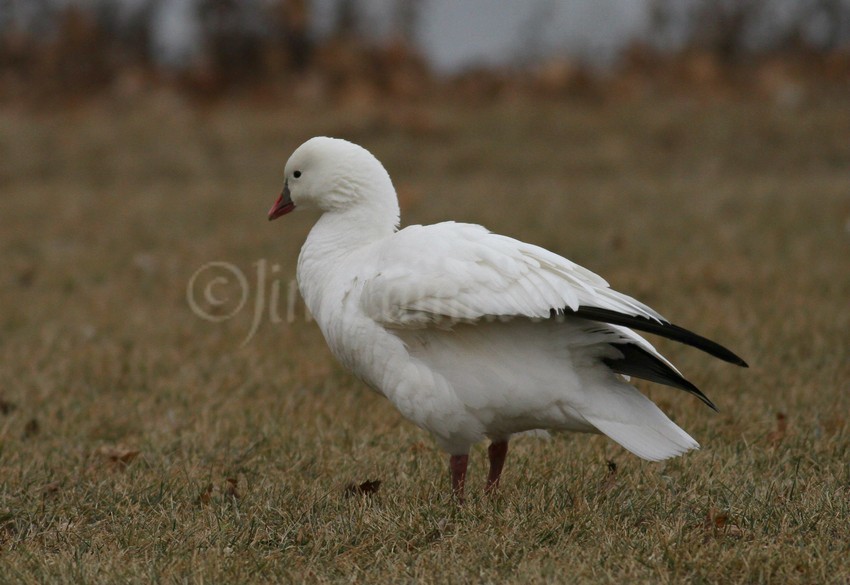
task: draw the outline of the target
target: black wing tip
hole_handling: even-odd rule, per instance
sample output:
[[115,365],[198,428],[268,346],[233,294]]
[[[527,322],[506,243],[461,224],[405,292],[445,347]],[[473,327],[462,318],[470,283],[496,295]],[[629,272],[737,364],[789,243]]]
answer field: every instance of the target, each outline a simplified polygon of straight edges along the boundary
[[714,412],[719,413],[719,409],[718,408],[707,396],[703,395],[700,398],[704,404],[705,404],[714,411]]
[[719,410],[712,400],[705,395],[701,390],[688,380],[681,376],[681,380],[685,382],[688,386],[688,391],[695,396],[701,401],[715,412],[719,412]]
[[699,346],[694,346],[725,362],[744,368],[749,368],[749,364],[742,358],[730,350],[715,342],[710,342],[715,346],[713,352]]
[[697,386],[682,376],[680,375],[676,375],[676,379],[687,392],[697,397],[703,403],[716,412],[718,412],[718,408],[709,397],[702,392]]
[[710,398],[701,391],[698,387],[688,380],[683,377],[679,376],[678,381],[684,385],[687,392],[697,397],[698,399],[715,412],[719,412],[719,410]]
[[[675,325],[667,323],[670,327],[674,327],[698,339],[703,345],[692,345],[695,347],[704,351],[717,358],[734,365],[745,368],[749,368],[748,363],[742,358],[727,348],[713,341]],[[710,346],[712,351],[706,348]]]
[[747,362],[730,350],[716,342],[665,320],[656,320],[645,317],[625,314],[609,309],[581,306],[575,310],[568,307],[558,311],[558,314],[572,314],[578,317],[620,325],[655,334],[689,345],[726,362],[740,367],[749,368]]
[[683,390],[695,396],[702,402],[714,411],[719,412],[717,406],[694,384],[685,378],[677,371],[669,365],[639,346],[631,343],[614,343],[610,344],[622,354],[622,358],[603,358],[602,362],[615,372],[658,383]]
[[737,360],[730,362],[731,363],[740,367],[746,368],[750,367],[748,363],[737,355],[733,354]]

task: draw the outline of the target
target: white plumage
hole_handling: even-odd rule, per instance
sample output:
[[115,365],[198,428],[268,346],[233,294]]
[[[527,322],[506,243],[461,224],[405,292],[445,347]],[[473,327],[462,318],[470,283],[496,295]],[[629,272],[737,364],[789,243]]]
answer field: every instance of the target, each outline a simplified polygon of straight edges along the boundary
[[660,461],[698,447],[697,443],[627,381],[626,373],[685,389],[714,405],[632,328],[648,330],[688,343],[741,366],[745,363],[725,348],[669,323],[649,307],[610,288],[603,278],[545,249],[489,232],[482,226],[450,222],[397,229],[399,216],[396,194],[384,167],[365,149],[342,140],[321,137],[309,140],[295,151],[287,163],[285,189],[269,214],[271,220],[296,208],[317,208],[323,213],[304,243],[298,262],[298,285],[330,348],[342,364],[391,401],[405,417],[431,433],[452,458],[453,489],[462,498],[467,454],[471,445],[487,438],[491,439],[489,488],[497,485],[510,435],[533,429],[602,432],[641,458]]

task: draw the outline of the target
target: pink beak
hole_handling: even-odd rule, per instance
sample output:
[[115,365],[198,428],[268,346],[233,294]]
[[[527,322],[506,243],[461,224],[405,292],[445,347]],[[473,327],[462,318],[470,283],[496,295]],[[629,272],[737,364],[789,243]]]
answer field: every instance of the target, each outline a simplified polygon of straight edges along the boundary
[[283,191],[269,211],[268,216],[269,221],[273,220],[286,214],[294,210],[295,206],[291,198],[290,192],[287,183],[285,183]]

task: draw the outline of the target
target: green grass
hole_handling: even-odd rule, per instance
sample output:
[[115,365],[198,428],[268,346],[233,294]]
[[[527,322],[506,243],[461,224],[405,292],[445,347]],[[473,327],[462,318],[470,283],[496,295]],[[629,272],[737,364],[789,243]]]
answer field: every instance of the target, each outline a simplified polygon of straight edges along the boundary
[[[795,110],[760,102],[653,101],[600,105],[581,103],[509,103],[467,108],[444,104],[397,111],[266,109],[236,103],[202,111],[164,93],[138,102],[103,103],[68,112],[31,112],[7,106],[0,110],[0,308],[0,582],[260,582],[293,580],[365,582],[847,583],[850,579],[850,426],[850,195],[850,117],[846,96],[814,97]],[[404,224],[459,219],[546,246],[604,275],[615,287],[649,303],[673,321],[716,339],[740,353],[753,366],[745,371],[660,340],[657,345],[721,408],[717,415],[682,392],[650,385],[641,387],[704,446],[702,450],[662,464],[644,463],[603,437],[574,435],[515,440],[498,497],[482,497],[486,455],[480,447],[472,453],[469,503],[460,509],[449,498],[447,461],[427,437],[336,365],[299,305],[293,323],[263,323],[243,347],[253,317],[247,308],[225,323],[209,323],[191,313],[185,290],[192,273],[211,260],[230,261],[250,275],[257,259],[280,266],[273,280],[285,292],[312,218],[297,213],[269,225],[264,215],[279,191],[285,159],[300,142],[317,133],[357,140],[384,161],[402,195]],[[376,495],[346,497],[347,484],[381,479]]]

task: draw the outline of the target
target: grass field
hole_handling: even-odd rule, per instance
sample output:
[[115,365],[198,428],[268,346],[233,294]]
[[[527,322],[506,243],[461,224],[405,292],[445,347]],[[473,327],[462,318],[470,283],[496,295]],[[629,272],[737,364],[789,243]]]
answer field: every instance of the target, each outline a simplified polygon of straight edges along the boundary
[[[761,101],[656,100],[596,105],[583,102],[424,106],[402,110],[268,109],[240,103],[197,110],[164,93],[136,102],[101,103],[59,113],[0,107],[0,308],[0,582],[343,582],[850,583],[850,126],[847,95],[811,97],[793,110]],[[281,315],[299,249],[314,218],[299,213],[270,224],[264,216],[280,189],[283,163],[296,145],[315,134],[332,134],[362,143],[384,161],[401,194],[404,224],[464,219],[548,247],[604,275],[617,289],[635,295],[672,320],[728,345],[752,364],[746,371],[660,340],[657,345],[719,406],[717,415],[683,392],[652,385],[640,386],[704,446],[701,450],[661,464],[643,462],[603,437],[574,435],[515,440],[498,497],[482,497],[486,455],[480,446],[472,454],[468,504],[459,509],[449,497],[447,461],[431,440],[334,363],[318,331],[297,305],[293,319],[274,323],[264,312],[252,337],[253,306],[279,289]],[[198,318],[187,303],[187,282],[210,261],[229,262],[244,272],[248,284],[244,309],[220,323]],[[346,487],[380,479],[376,494],[348,496]],[[223,318],[234,308],[200,298],[201,308]],[[238,300],[239,287],[214,283],[217,296]],[[264,288],[254,280],[258,260],[269,273]]]

